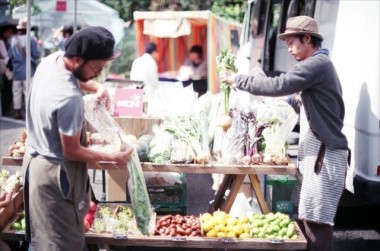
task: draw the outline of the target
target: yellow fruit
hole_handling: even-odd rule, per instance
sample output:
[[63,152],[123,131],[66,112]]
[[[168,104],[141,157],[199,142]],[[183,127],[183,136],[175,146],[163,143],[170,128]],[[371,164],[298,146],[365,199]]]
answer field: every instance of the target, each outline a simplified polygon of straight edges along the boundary
[[226,220],[227,221],[227,225],[236,225],[238,223],[238,219],[234,217],[231,217]]
[[224,225],[218,224],[216,225],[215,225],[213,229],[217,232],[227,232],[226,229],[226,227]]
[[217,237],[217,232],[215,230],[211,229],[211,230],[207,232],[206,237]]
[[236,233],[234,232],[228,232],[227,235],[228,238],[236,238]]
[[239,238],[250,238],[250,237],[249,233],[244,233],[240,234]]
[[208,232],[214,227],[214,223],[210,220],[208,221],[204,223],[203,222],[202,228],[203,226],[203,231],[207,233]]
[[205,222],[212,218],[212,215],[209,213],[204,213],[206,214],[202,214],[201,217],[202,222]]
[[243,234],[243,229],[241,225],[235,225],[234,227],[234,231],[237,236],[239,236],[242,232]]
[[249,220],[248,216],[244,215],[245,216],[240,216],[238,219],[238,223],[243,224],[250,222],[249,221]]
[[234,230],[234,225],[227,225],[226,227],[226,231],[229,232],[233,232]]
[[224,225],[224,226],[228,224],[227,223],[226,217],[219,215],[214,217],[215,221],[215,224]]
[[227,234],[224,232],[217,232],[217,237],[220,238],[226,238]]
[[215,211],[213,214],[214,217],[220,216],[225,217],[229,215],[225,212],[223,211],[222,211]]
[[249,233],[250,231],[250,227],[249,223],[246,223],[242,225],[243,231],[245,233]]

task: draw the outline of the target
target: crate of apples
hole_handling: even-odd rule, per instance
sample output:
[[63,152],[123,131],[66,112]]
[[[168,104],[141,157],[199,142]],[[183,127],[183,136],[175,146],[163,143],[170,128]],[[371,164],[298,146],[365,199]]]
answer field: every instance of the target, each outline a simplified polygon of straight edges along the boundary
[[155,235],[163,236],[178,237],[194,237],[201,236],[201,228],[199,218],[193,215],[189,216],[182,216],[178,214],[174,216],[173,215],[169,215],[159,218],[156,223]]

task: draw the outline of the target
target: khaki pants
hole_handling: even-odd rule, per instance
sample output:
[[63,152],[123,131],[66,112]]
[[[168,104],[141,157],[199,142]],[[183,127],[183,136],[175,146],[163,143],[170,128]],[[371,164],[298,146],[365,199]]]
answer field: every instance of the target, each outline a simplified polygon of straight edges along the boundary
[[86,166],[80,163],[71,162],[60,162],[48,160],[39,157],[33,158],[26,153],[23,163],[26,168],[25,181],[25,200],[27,233],[33,251],[60,251],[83,250],[85,246],[85,242],[83,224],[83,216],[88,212],[89,198],[89,190],[88,175]]
[[15,110],[22,110],[23,98],[24,96],[25,106],[26,104],[27,95],[29,91],[29,86],[27,86],[27,84],[26,80],[13,80],[12,86],[13,100],[13,106]]

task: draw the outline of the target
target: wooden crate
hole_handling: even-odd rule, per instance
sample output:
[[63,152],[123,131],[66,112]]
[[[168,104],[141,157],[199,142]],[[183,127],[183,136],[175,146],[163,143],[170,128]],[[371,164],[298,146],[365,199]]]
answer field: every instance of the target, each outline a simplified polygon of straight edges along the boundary
[[[85,234],[86,243],[91,244],[105,246],[122,246],[159,247],[167,247],[203,249],[215,249],[234,250],[241,249],[258,250],[262,249],[267,250],[306,250],[307,246],[307,241],[305,238],[296,222],[294,222],[297,234],[299,238],[295,240],[285,240],[282,242],[273,242],[269,239],[251,238],[246,239],[228,238],[189,237],[174,237],[152,236],[129,235],[124,237],[120,236],[114,236],[111,234],[98,234],[90,232]],[[25,232],[13,230],[11,228],[11,224],[19,220],[21,214],[16,214],[0,234],[0,237],[5,240],[25,240]]]
[[0,209],[0,231],[8,224],[10,220],[16,213],[20,208],[23,203],[23,188],[20,188],[12,197],[12,199],[8,206],[5,207]]

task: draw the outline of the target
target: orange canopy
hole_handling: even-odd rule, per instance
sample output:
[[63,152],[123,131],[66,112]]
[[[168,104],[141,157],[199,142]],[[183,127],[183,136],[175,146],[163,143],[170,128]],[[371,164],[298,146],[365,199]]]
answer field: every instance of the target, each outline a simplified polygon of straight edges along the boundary
[[[143,54],[147,43],[152,41],[157,44],[160,60],[158,63],[159,72],[173,71],[177,71],[187,58],[191,46],[196,45],[201,45],[205,53],[205,60],[207,60],[208,70],[208,88],[211,92],[215,93],[219,91],[219,86],[216,69],[216,57],[222,49],[230,48],[235,54],[237,50],[236,44],[231,43],[234,34],[240,34],[241,24],[223,19],[209,11],[173,11],[151,12],[152,11],[143,12],[135,11],[134,16],[136,26],[137,48],[138,56]],[[234,41],[239,41],[236,37]],[[231,32],[235,29],[235,33]]]

